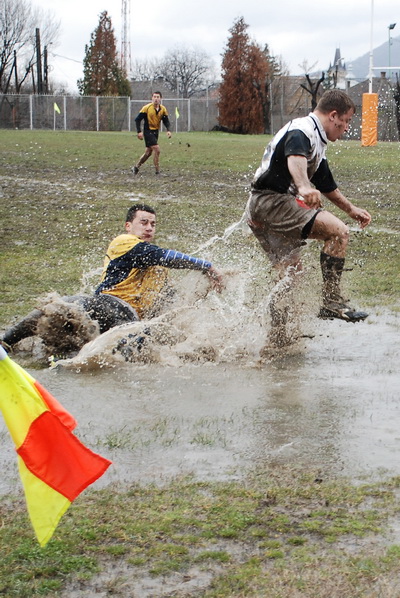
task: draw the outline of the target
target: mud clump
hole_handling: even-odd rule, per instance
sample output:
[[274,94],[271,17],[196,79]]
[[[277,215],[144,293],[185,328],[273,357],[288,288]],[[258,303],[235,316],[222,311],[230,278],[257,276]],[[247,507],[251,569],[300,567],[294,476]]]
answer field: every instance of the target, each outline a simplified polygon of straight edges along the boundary
[[77,352],[88,342],[99,336],[99,326],[97,322],[91,319],[89,315],[77,304],[64,302],[61,298],[53,297],[49,303],[48,299],[45,304],[39,308],[44,313],[39,319],[37,324],[36,333],[42,340],[44,344],[47,355],[69,355]]

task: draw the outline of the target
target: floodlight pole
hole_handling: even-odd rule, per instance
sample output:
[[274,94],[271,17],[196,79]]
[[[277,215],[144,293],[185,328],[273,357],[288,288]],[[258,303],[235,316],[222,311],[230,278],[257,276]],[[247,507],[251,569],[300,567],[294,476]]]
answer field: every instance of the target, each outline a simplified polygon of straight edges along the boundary
[[393,23],[388,26],[388,56],[389,60],[388,64],[389,66],[388,77],[390,81],[391,78],[391,68],[390,70],[391,64],[391,31],[395,28],[396,24],[397,23]]
[[378,136],[378,93],[372,93],[373,85],[373,26],[374,4],[373,0],[371,0],[370,48],[369,63],[369,92],[362,95],[362,122],[361,129],[362,133],[361,138],[361,146],[371,146],[376,145]]
[[370,44],[369,65],[369,93],[372,93],[372,89],[373,67],[373,26],[374,4],[374,0],[371,0],[371,11],[370,32]]

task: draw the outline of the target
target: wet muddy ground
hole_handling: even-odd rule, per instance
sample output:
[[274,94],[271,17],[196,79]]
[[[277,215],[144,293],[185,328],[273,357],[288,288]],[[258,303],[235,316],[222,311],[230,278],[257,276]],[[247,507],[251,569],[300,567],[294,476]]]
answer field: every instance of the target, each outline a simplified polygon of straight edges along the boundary
[[[238,479],[255,465],[285,463],[305,466],[323,478],[340,474],[355,480],[386,475],[400,475],[400,434],[397,426],[400,417],[398,358],[400,351],[400,318],[396,313],[371,313],[367,321],[356,324],[315,319],[308,328],[314,333],[259,364],[218,363],[182,364],[179,368],[158,364],[119,363],[111,368],[90,373],[70,371],[62,368],[30,371],[78,420],[77,434],[90,448],[113,460],[113,465],[97,484],[162,482],[180,474],[192,474],[199,479]],[[1,493],[18,490],[19,484],[14,453],[2,420],[0,426],[0,452],[3,475],[0,484]]]

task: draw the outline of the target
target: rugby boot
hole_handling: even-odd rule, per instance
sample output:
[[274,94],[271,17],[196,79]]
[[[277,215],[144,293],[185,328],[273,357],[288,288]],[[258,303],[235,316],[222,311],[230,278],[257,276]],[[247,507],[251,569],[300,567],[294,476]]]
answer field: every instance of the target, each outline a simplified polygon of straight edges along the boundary
[[334,301],[328,302],[321,308],[319,313],[319,317],[323,319],[332,319],[336,318],[344,320],[350,322],[356,322],[364,320],[368,317],[368,313],[362,311],[358,311],[352,308],[342,300],[343,301]]
[[319,317],[325,319],[331,319],[336,318],[351,322],[357,322],[365,319],[369,315],[365,312],[356,310],[348,305],[347,301],[342,296],[340,290],[340,283],[345,261],[344,258],[338,258],[321,252],[321,266],[323,281],[323,306],[319,313]]

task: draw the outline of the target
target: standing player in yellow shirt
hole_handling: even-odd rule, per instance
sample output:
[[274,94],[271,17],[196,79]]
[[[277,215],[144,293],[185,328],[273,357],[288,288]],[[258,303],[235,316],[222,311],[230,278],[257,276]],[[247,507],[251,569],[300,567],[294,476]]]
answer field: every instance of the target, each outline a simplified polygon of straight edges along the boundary
[[[160,175],[159,164],[160,149],[158,141],[159,130],[162,122],[167,130],[167,137],[171,138],[170,123],[167,110],[161,103],[162,95],[160,91],[155,91],[152,95],[152,102],[143,106],[135,120],[137,131],[137,135],[140,140],[145,139],[146,150],[139,160],[133,168],[134,175],[138,174],[140,166],[147,161],[149,157],[153,154],[153,159],[156,175]],[[141,130],[141,123],[142,119],[144,122],[143,133]]]

